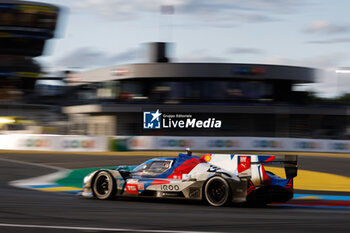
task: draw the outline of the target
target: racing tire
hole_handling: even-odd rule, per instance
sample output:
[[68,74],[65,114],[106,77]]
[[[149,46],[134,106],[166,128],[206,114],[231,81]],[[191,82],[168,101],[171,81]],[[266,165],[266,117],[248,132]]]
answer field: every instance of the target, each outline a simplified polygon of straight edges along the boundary
[[101,171],[96,174],[92,186],[93,193],[95,197],[102,200],[111,199],[115,197],[116,191],[116,183],[114,177],[107,171]]
[[231,192],[229,183],[223,178],[220,176],[214,176],[207,181],[204,188],[204,195],[206,202],[213,206],[214,206],[218,207],[227,205],[231,199]]

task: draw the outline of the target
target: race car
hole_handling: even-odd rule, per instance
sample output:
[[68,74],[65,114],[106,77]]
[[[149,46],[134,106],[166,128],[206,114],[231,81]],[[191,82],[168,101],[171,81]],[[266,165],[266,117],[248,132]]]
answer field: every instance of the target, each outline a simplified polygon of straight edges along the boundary
[[[137,166],[119,166],[114,169],[103,169],[95,171],[89,174],[84,178],[82,196],[87,197],[94,197],[100,199],[108,199],[125,196],[134,197],[177,198],[198,200],[202,200],[213,206],[223,206],[232,202],[236,203],[265,204],[273,202],[277,202],[281,203],[290,200],[293,196],[293,179],[297,174],[297,156],[289,155],[279,157],[271,155],[225,154],[205,154],[202,156],[195,156],[189,151],[186,153],[179,153],[178,157],[156,158],[151,159]],[[264,164],[280,164],[284,165],[286,178],[282,178],[270,172],[265,170]]]

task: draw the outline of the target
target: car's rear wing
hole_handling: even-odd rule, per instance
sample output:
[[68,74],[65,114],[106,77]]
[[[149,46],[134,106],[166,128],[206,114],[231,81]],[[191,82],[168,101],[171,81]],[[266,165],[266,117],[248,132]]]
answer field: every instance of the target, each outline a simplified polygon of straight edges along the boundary
[[272,156],[260,155],[256,155],[257,159],[250,164],[262,164],[275,165],[273,164],[283,165],[285,169],[286,177],[286,178],[290,179],[297,176],[298,164],[297,155],[288,155]]
[[[263,167],[258,165],[263,165],[267,164],[272,165],[276,164],[284,166],[286,175],[286,178],[290,179],[297,176],[297,169],[298,171],[297,162],[297,155],[261,155],[239,154],[205,154],[202,158],[206,161],[212,164],[230,171],[235,173],[236,171],[239,177],[243,178],[245,177],[249,178],[256,173],[265,173],[262,171]],[[252,166],[254,168],[252,171]]]

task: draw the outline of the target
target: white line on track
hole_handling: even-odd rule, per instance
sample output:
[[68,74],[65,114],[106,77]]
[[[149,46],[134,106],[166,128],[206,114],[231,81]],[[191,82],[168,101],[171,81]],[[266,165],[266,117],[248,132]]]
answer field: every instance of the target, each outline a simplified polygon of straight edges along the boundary
[[12,181],[9,182],[9,185],[17,187],[27,188],[31,186],[37,186],[54,185],[56,184],[55,181],[67,177],[69,173],[69,171],[65,170],[61,171],[59,171],[49,174],[41,176],[30,178]]
[[50,185],[55,183],[53,182],[61,178],[66,177],[70,170],[68,169],[52,166],[44,164],[38,164],[29,162],[0,158],[0,161],[22,164],[26,165],[42,167],[51,169],[56,170],[56,172],[41,176],[24,179],[12,181],[10,181],[8,185],[23,188],[28,188],[28,186],[33,185]]
[[[4,227],[23,228],[30,228],[49,229],[53,229],[72,230],[89,231],[93,231],[122,232],[130,232],[157,233],[201,233],[197,231],[184,231],[164,230],[154,230],[134,229],[113,228],[108,228],[88,227],[80,227],[64,226],[60,226],[40,225],[34,225],[16,224],[12,224],[0,223],[0,227]],[[218,232],[204,232],[207,233],[220,233]]]
[[58,170],[69,170],[64,168],[43,164],[34,163],[28,162],[23,161],[15,160],[0,158],[0,161],[3,161],[8,162],[21,164],[33,166],[37,166],[51,169]]

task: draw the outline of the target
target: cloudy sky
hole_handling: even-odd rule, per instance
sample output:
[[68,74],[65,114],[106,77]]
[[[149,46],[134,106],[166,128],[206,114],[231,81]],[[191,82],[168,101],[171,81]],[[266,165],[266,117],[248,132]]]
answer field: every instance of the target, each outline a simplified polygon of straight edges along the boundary
[[[173,60],[177,62],[222,62],[255,63],[308,66],[321,69],[319,76],[319,83],[311,87],[321,95],[327,96],[350,89],[350,75],[336,75],[334,71],[338,67],[350,67],[350,1],[346,0],[190,0],[38,0],[44,2],[56,4],[65,8],[61,18],[58,38],[51,40],[46,50],[46,55],[38,59],[45,67],[59,69],[73,69],[88,70],[106,66],[147,61],[144,43],[156,41],[167,41],[174,42],[172,53]],[[160,14],[160,5],[174,5],[174,14],[169,15]]]

